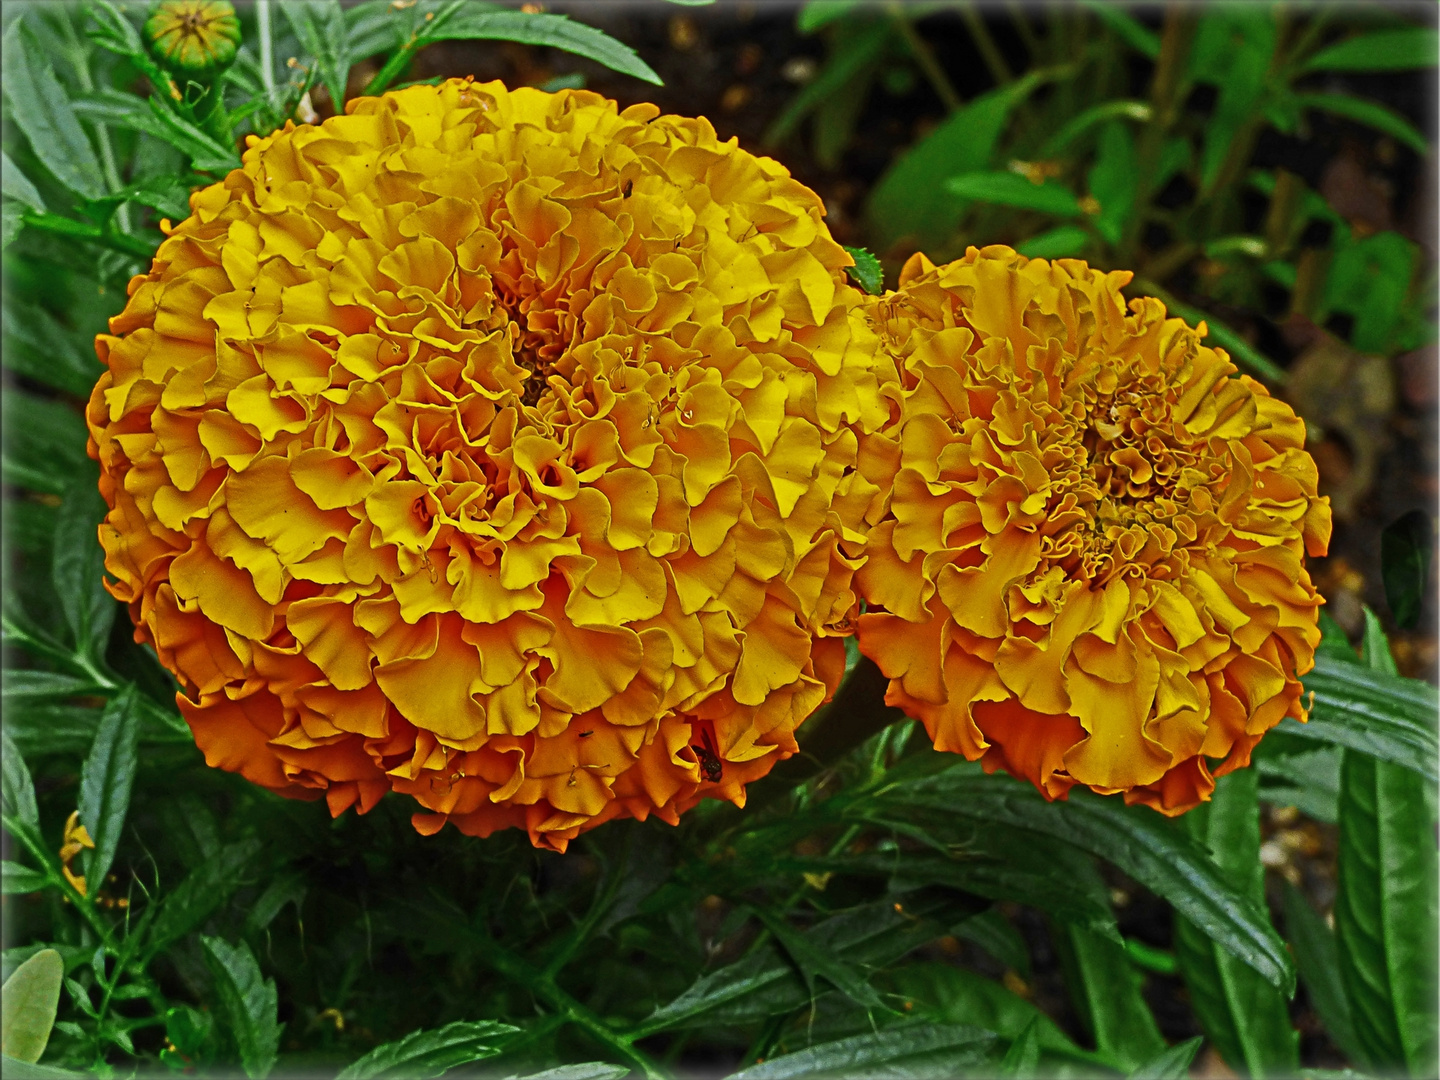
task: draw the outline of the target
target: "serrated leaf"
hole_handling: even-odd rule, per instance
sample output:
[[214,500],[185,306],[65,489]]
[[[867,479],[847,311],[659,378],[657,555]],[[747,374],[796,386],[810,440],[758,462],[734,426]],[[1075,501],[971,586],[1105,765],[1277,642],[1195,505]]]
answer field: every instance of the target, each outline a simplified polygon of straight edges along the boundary
[[1152,1014],[1141,993],[1142,977],[1128,958],[1122,945],[1073,926],[1059,926],[1054,935],[1065,975],[1066,986],[1083,1026],[1089,1031],[1099,1053],[1120,1068],[1133,1067],[1162,1051],[1164,1042]]
[[1395,71],[1435,66],[1437,56],[1437,32],[1428,26],[1410,28],[1380,30],[1361,34],[1330,46],[1312,55],[1301,68],[1306,71]]
[[[1290,1023],[1286,1000],[1254,971],[1217,948],[1216,944],[1184,919],[1176,919],[1175,952],[1201,1026],[1231,1068],[1253,1076],[1292,1076],[1299,1068],[1297,1036]],[[1244,768],[1218,779],[1212,800],[1187,814],[1184,820],[1192,835],[1208,846],[1219,868],[1234,886],[1256,904],[1264,904],[1263,867],[1259,859],[1260,837],[1257,771]]]
[[39,891],[49,883],[49,877],[44,873],[11,861],[2,861],[0,865],[0,892],[6,895],[30,894]]
[[1432,1075],[1436,1067],[1436,855],[1433,823],[1425,803],[1425,780],[1412,771],[1347,750],[1341,773],[1339,876],[1334,914],[1340,962],[1357,1041],[1370,1067],[1381,1070],[1404,1068],[1416,1076]]
[[193,871],[159,901],[160,907],[151,926],[143,955],[147,960],[198,927],[243,883],[242,872],[263,846],[258,840],[250,839],[226,846]]
[[60,402],[42,398],[22,390],[7,388],[3,398],[4,410],[4,448],[0,461],[5,481],[44,494],[63,494],[70,481],[85,459],[85,449],[88,433],[80,415]]
[[131,684],[109,702],[102,713],[93,745],[82,766],[78,809],[81,821],[94,843],[94,848],[85,853],[86,878],[92,890],[100,887],[113,862],[128,810],[138,759],[139,714],[136,688]]
[[1128,1076],[1128,1080],[1185,1080],[1190,1074],[1190,1067],[1204,1039],[1198,1036],[1172,1046],[1134,1069]]
[[90,200],[105,194],[105,183],[99,162],[89,141],[71,109],[68,96],[46,59],[48,54],[26,31],[26,18],[24,14],[11,22],[4,35],[3,51],[6,74],[4,85],[15,124],[25,136],[36,156],[59,182],[74,193]]
[[52,566],[52,582],[78,653],[93,662],[102,658],[116,612],[117,602],[104,588],[104,553],[98,539],[98,528],[110,510],[98,489],[98,469],[88,459],[73,477],[64,495],[57,518]]
[[1416,509],[1409,512],[1387,525],[1381,535],[1382,576],[1387,600],[1396,624],[1400,629],[1411,629],[1418,623],[1429,577],[1429,565],[1434,543],[1432,520],[1425,511]]
[[1284,895],[1286,935],[1294,950],[1300,981],[1307,991],[1310,1003],[1333,1041],[1351,1060],[1362,1061],[1365,1056],[1355,1037],[1353,1021],[1341,971],[1335,932],[1318,915],[1300,890],[1286,881]]
[[282,1025],[277,1018],[278,997],[274,981],[264,979],[255,958],[245,943],[234,946],[217,937],[201,936],[207,966],[213,978],[220,1013],[225,1019],[227,1032],[236,1044],[244,1072],[254,1080],[267,1076],[273,1067],[277,1056]]
[[338,0],[283,0],[281,6],[300,43],[318,65],[322,82],[329,92],[335,111],[343,115],[348,74],[351,64],[344,13]]
[[0,1052],[23,1063],[36,1063],[44,1052],[55,1020],[65,967],[59,952],[53,949],[42,949],[15,970],[0,989]]
[[997,171],[981,171],[957,175],[945,181],[944,186],[949,193],[966,199],[1063,216],[1079,216],[1082,211],[1074,194],[1057,182],[1049,180],[1039,184],[1013,172]]
[[977,775],[973,766],[963,763],[940,774],[897,787],[890,797],[987,822],[1009,824],[1061,840],[1104,858],[1165,899],[1228,950],[1237,955],[1285,993],[1293,993],[1294,971],[1290,956],[1262,910],[1228,884],[1203,849],[1168,820],[1143,807],[1126,807],[1118,801],[1076,791],[1064,802],[1045,802],[1034,790],[1007,777]]
[[390,1076],[418,1080],[427,1080],[457,1066],[497,1055],[506,1038],[520,1029],[511,1025],[487,1021],[450,1023],[439,1029],[418,1031],[394,1042],[383,1044],[341,1071],[335,1080],[362,1080]]
[[943,182],[953,175],[988,169],[1001,132],[1010,112],[1043,82],[1040,74],[1032,72],[1011,84],[982,95],[951,115],[941,126],[902,155],[877,182],[869,198],[867,213],[882,248],[909,234],[924,242],[946,238],[958,220],[964,204],[942,188]]
[[755,914],[776,939],[798,968],[812,996],[815,992],[816,979],[822,978],[855,1002],[870,1008],[882,1009],[886,1007],[878,995],[861,974],[827,949],[818,947],[802,932],[792,927],[781,917],[763,908],[756,908]]
[[38,834],[39,824],[39,815],[32,778],[21,754],[6,731],[0,729],[0,779],[0,804],[6,817]]
[[877,257],[865,248],[845,246],[845,250],[853,257],[855,265],[847,268],[848,272],[866,293],[878,296],[883,290],[883,268]]
[[821,1043],[794,1053],[782,1055],[732,1074],[730,1080],[788,1080],[801,1077],[848,1077],[927,1078],[939,1075],[955,1075],[986,1060],[995,1044],[994,1034],[969,1025],[918,1024],[895,1027],[875,1033]]
[[439,15],[420,32],[419,44],[445,40],[508,40],[530,45],[554,47],[595,61],[608,68],[655,85],[663,85],[662,80],[631,48],[597,29],[555,14],[476,10],[467,5],[459,5],[449,17]]

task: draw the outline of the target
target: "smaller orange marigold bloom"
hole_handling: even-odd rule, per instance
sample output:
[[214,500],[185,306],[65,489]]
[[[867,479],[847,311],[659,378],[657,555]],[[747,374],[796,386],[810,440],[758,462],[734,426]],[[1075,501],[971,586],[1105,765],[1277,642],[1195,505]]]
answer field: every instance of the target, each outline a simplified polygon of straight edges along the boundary
[[1260,736],[1286,716],[1306,719],[1299,676],[1313,667],[1319,598],[1302,559],[1326,551],[1332,523],[1298,416],[1213,348],[1153,297],[1124,302],[1128,272],[1103,273],[1074,260],[1030,260],[996,245],[939,268],[917,254],[902,271],[899,290],[870,302],[875,327],[902,370],[889,426],[862,448],[862,473],[895,479],[888,506],[871,535],[857,584],[870,610],[860,618],[859,645],[891,681],[886,700],[923,721],[936,746],[1031,781],[1051,800],[1079,784],[1175,815],[1209,798],[1216,776],[1246,764]]
[[178,703],[208,761],[289,796],[325,797],[335,814],[400,791],[419,803],[414,826],[428,834],[450,822],[475,835],[517,825],[551,849],[610,817],[656,815],[670,822],[704,796],[743,802],[745,785],[797,750],[794,728],[836,689],[858,600],[851,586],[864,511],[882,497],[856,470],[859,438],[887,421],[879,386],[894,377],[844,276],[850,258],[825,230],[821,201],[777,164],[719,140],[710,124],[579,92],[549,93],[455,80],[347,102],[347,115],[253,139],[240,168],[197,194],[97,346],[105,367],[87,414],[110,513],[100,532],[116,593],[183,688]]

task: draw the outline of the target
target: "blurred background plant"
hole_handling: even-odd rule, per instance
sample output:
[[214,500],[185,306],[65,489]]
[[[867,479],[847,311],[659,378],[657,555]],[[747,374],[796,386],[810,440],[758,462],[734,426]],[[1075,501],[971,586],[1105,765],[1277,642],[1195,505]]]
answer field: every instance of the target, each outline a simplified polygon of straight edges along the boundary
[[[1434,1072],[1436,710],[1432,516],[1435,488],[1433,125],[1435,36],[1433,7],[1239,4],[1133,9],[1112,5],[808,4],[503,5],[425,0],[254,3],[226,22],[225,4],[186,0],[189,52],[148,24],[149,4],[4,4],[3,218],[4,266],[4,1076],[130,1072],[430,1076],[449,1069],[584,1080],[681,1072],[769,1077],[866,1073],[1147,1076]],[[1224,778],[1211,805],[1177,822],[1091,796],[1047,805],[1029,788],[931,750],[913,724],[879,705],[874,667],[855,663],[837,701],[803,728],[804,752],[752,789],[747,811],[707,804],[675,830],[654,822],[608,824],[561,856],[533,852],[520,836],[416,838],[400,805],[331,822],[323,804],[288,803],[204,765],[173,705],[174,686],[100,587],[99,501],[79,407],[99,373],[91,342],[194,189],[225,175],[248,134],[330,115],[348,96],[459,74],[657,102],[774,153],[824,196],[837,239],[875,250],[889,283],[915,249],[941,261],[985,242],[1137,272],[1131,292],[1160,295],[1300,409],[1340,521],[1332,556],[1316,566],[1329,606],[1311,722],[1271,732],[1251,769]]]

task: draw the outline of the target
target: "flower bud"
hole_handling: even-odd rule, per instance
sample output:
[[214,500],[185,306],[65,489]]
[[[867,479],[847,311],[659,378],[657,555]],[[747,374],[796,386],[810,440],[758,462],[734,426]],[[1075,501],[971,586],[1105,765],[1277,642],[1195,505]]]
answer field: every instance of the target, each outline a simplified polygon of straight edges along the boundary
[[225,68],[233,61],[241,38],[240,26],[233,5],[225,0],[166,0],[156,6],[144,26],[145,35],[156,58],[176,71],[197,75]]

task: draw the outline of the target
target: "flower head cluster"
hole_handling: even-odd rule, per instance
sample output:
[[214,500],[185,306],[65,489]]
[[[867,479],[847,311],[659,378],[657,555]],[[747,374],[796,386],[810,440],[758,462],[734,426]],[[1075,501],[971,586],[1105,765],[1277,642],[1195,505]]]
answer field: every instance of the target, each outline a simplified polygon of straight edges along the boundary
[[1053,799],[1079,784],[1176,814],[1209,797],[1216,775],[1245,764],[1262,734],[1286,716],[1305,718],[1299,675],[1312,666],[1319,599],[1303,564],[1304,554],[1324,554],[1330,533],[1329,501],[1316,496],[1316,467],[1303,448],[1303,422],[1190,328],[1149,297],[1126,304],[1120,292],[1130,275],[1095,271],[1080,262],[1027,260],[1006,247],[990,247],[938,268],[917,254],[903,270],[899,290],[872,302],[873,323],[901,369],[891,425],[862,451],[870,474],[895,477],[885,517],[872,532],[857,583],[870,611],[860,619],[859,644],[891,680],[887,700],[923,720],[936,745],[1029,780]]
[[710,125],[575,92],[552,94],[456,80],[351,102],[347,115],[252,140],[241,169],[192,197],[192,216],[172,232],[98,347],[107,366],[87,413],[111,511],[101,533],[116,592],[184,690],[178,702],[209,762],[288,795],[324,795],[334,813],[402,791],[421,803],[415,827],[431,833],[449,820],[471,834],[519,825],[538,844],[562,849],[578,832],[615,815],[675,817],[706,794],[742,801],[744,786],[795,750],[793,730],[837,685],[857,600],[851,588],[862,515],[882,494],[856,467],[859,439],[884,423],[885,365],[816,197],[776,164],[719,141]]

